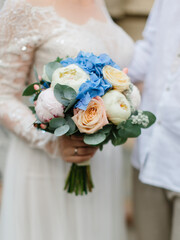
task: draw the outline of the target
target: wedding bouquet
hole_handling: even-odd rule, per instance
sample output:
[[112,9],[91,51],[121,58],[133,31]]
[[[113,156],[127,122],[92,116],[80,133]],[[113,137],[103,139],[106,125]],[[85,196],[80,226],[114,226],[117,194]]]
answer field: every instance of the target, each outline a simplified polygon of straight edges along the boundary
[[[25,89],[22,96],[33,96],[33,101],[34,105],[29,107],[36,116],[36,121],[33,125],[41,130],[49,132],[58,137],[64,135],[69,136],[74,135],[78,135],[82,136],[85,143],[92,146],[97,146],[102,149],[103,145],[111,141],[114,146],[120,145],[126,142],[128,138],[133,138],[138,137],[141,133],[141,128],[148,128],[155,122],[156,118],[152,113],[138,110],[141,98],[138,89],[131,82],[127,74],[127,69],[120,70],[120,67],[106,54],[102,54],[97,56],[92,53],[83,52],[81,51],[76,58],[69,58],[63,59],[57,58],[55,62],[51,62],[44,66],[43,75],[39,77],[35,69],[35,74],[37,82],[32,84]],[[65,184],[65,189],[70,193],[74,193],[77,195],[90,192],[92,191],[93,185],[90,168],[90,162],[83,165],[73,164],[70,171]]]

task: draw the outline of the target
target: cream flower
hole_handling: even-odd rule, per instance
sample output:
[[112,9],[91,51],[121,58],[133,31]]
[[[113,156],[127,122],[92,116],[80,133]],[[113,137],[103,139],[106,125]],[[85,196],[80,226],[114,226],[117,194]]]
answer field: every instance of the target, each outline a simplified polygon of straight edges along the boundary
[[93,134],[107,124],[108,124],[108,120],[106,114],[104,103],[101,97],[97,96],[98,97],[93,98],[85,111],[83,110],[75,109],[74,112],[74,117],[72,117],[73,120],[77,126],[80,132],[89,134]]
[[90,77],[86,72],[76,65],[74,64],[69,65],[69,66],[56,69],[54,73],[53,72],[51,87],[56,87],[54,86],[58,83],[63,85],[67,85],[74,89],[77,92],[77,94],[79,89],[82,84],[83,83],[90,79]]
[[46,122],[50,122],[48,121],[55,117],[64,117],[64,112],[63,114],[64,109],[63,105],[57,101],[54,95],[54,93],[52,87],[41,92],[37,100],[36,105],[35,107],[36,113],[40,121],[45,123]]
[[121,92],[122,92],[128,89],[130,84],[130,79],[124,72],[117,69],[108,65],[106,65],[103,69],[103,75],[104,79],[108,80],[113,86],[113,88]]
[[118,91],[116,90],[110,90],[110,91],[106,93],[103,97],[104,102],[108,119],[114,124],[117,125],[124,121],[125,121],[129,118],[131,114],[130,105],[128,101],[124,95]]

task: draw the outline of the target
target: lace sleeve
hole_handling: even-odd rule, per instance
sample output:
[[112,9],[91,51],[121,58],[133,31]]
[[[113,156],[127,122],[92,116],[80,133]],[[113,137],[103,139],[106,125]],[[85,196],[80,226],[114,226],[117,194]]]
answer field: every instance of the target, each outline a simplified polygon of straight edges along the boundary
[[[31,14],[30,13],[28,8],[13,4],[13,6],[6,4],[6,5],[1,12],[0,21],[1,30],[0,31],[0,123],[24,140],[34,147],[43,149],[47,151],[49,142],[54,141],[54,146],[57,146],[57,139],[51,134],[39,131],[33,127],[33,123],[36,119],[22,100],[21,95],[26,83],[33,59],[34,53],[39,44],[41,44],[41,40],[42,36],[36,24],[36,17]],[[57,147],[54,147],[54,151],[50,151],[54,155]]]

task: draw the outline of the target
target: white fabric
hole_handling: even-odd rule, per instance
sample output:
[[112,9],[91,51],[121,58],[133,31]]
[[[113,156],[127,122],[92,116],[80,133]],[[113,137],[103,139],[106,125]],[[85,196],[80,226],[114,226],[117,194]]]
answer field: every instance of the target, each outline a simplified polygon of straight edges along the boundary
[[12,132],[10,140],[5,178],[1,218],[0,240],[84,240],[112,240],[126,239],[123,209],[123,162],[121,158],[121,149],[107,145],[102,152],[98,152],[92,160],[92,173],[95,185],[95,192],[83,197],[76,197],[63,191],[64,181],[70,166],[59,158],[51,158],[46,152],[46,144],[53,139],[50,134],[39,132],[31,126],[34,117],[19,97],[25,86],[25,82],[33,82],[34,78],[32,68],[33,63],[41,75],[43,65],[57,57],[75,56],[80,50],[91,51],[97,54],[106,52],[122,67],[127,66],[132,54],[133,42],[122,29],[116,26],[107,15],[107,23],[92,19],[81,26],[70,22],[58,15],[53,7],[33,7],[24,1],[10,4],[7,0],[0,17],[1,30],[0,35],[0,55],[1,59],[0,66],[0,122]]
[[144,131],[140,138],[138,139],[133,160],[133,165],[140,170],[140,178],[143,182],[175,191],[180,193],[180,106],[180,30],[179,26],[180,18],[180,7],[179,0],[174,0],[170,2],[167,0],[156,0],[144,32],[144,39],[136,43],[134,57],[129,70],[129,74],[134,81],[144,80],[144,88],[142,105],[142,109],[151,111],[157,116],[157,121],[155,125],[149,129]]

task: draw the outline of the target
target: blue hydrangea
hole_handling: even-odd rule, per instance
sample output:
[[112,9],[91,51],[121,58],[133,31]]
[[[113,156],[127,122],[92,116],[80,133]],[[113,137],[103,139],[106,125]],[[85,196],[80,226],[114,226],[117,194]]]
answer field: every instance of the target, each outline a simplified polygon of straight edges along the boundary
[[87,107],[92,98],[98,96],[103,96],[112,86],[109,82],[104,79],[103,76],[102,70],[104,66],[109,65],[115,68],[120,69],[120,67],[106,54],[102,54],[98,56],[97,56],[92,53],[85,52],[81,51],[76,58],[68,58],[64,60],[61,61],[61,64],[65,67],[71,64],[76,64],[90,75],[90,80],[88,80],[80,86],[79,92],[77,96],[78,102],[75,106],[75,108],[80,108],[78,109],[86,110]]

